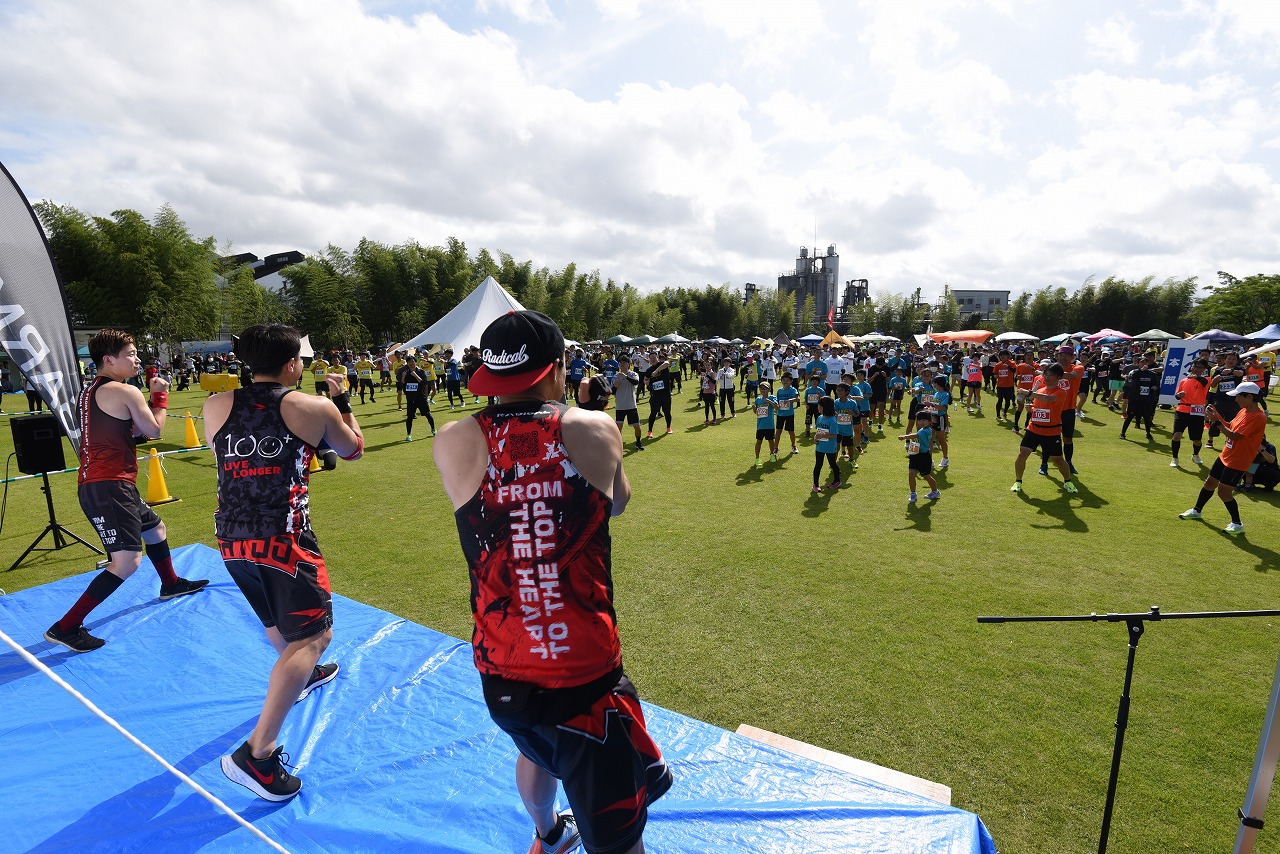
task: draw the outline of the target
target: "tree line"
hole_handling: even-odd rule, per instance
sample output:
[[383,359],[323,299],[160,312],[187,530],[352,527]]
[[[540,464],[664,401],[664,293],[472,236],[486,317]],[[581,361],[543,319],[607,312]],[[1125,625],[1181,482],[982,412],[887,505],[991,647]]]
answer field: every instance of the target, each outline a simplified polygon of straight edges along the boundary
[[[584,341],[626,335],[679,333],[690,338],[820,334],[828,331],[827,317],[817,317],[812,296],[797,305],[794,295],[763,287],[748,297],[729,284],[666,288],[650,294],[570,263],[557,270],[483,248],[473,255],[456,236],[435,247],[409,241],[393,246],[363,237],[351,251],[334,245],[280,271],[284,286],[275,291],[256,282],[249,268],[232,264],[212,236],[197,240],[171,206],[165,205],[150,220],[130,209],[97,216],[45,200],[35,206],[61,274],[75,326],[114,326],[174,348],[182,341],[210,339],[261,322],[288,322],[301,328],[318,348],[357,348],[407,340],[447,313],[489,275],[524,305],[554,317],[569,338]],[[935,331],[982,327],[998,332],[1013,330],[1044,336],[1110,326],[1134,334],[1157,326],[1173,333],[1216,327],[1247,333],[1271,322],[1280,303],[1280,276],[1257,275],[1239,279],[1222,272],[1206,298],[1196,303],[1196,278],[1128,282],[1114,277],[1073,290],[1053,286],[1022,294],[988,320],[962,313],[948,286],[936,306],[900,294],[882,293],[851,307],[833,324],[841,333],[859,335],[876,330],[905,339],[930,327]]]

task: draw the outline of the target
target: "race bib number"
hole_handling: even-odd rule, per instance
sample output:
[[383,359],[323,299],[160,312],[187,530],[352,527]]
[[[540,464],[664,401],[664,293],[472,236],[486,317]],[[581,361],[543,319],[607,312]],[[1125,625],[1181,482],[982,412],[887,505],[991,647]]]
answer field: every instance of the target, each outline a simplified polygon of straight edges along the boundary
[[930,394],[923,394],[921,398],[921,404],[927,406],[933,405],[935,403],[935,399],[934,395]]
[[665,388],[665,381],[655,381],[651,383],[651,389],[655,391],[659,391]]
[[405,391],[410,392],[416,392],[419,387],[419,383],[405,383]]
[[368,369],[364,369],[359,372],[359,375],[363,378],[372,378],[372,371]]
[[322,368],[317,370],[313,371],[314,376],[319,380],[323,380],[327,372],[327,369]]
[[811,405],[817,405],[822,395],[818,392],[812,392],[806,395],[806,402]]
[[1048,423],[1050,420],[1050,409],[1034,408],[1032,410],[1032,421],[1037,422]]
[[768,417],[770,410],[770,408],[766,405],[762,406],[758,406],[755,411],[758,417],[763,419]]
[[1237,383],[1233,380],[1224,380],[1219,383],[1219,390],[1223,392],[1233,390]]
[[909,442],[908,449],[909,453],[913,455],[920,453],[921,447],[920,442],[913,440]]
[[852,423],[852,413],[846,411],[837,412],[837,423],[843,425],[848,425]]
[[1190,414],[1195,415],[1203,416],[1205,411],[1204,405],[1200,404],[1191,404],[1190,407]]
[[1139,394],[1142,396],[1147,396],[1150,391],[1150,387],[1141,387],[1139,390]]

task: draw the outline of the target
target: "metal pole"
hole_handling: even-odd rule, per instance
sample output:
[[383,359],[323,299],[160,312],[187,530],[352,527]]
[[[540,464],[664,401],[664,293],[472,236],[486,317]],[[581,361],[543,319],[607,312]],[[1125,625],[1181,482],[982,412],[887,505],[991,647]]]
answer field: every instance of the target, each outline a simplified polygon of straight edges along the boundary
[[1278,659],[1268,708],[1260,737],[1250,780],[1239,815],[1240,821],[1234,849],[1235,854],[1247,854],[1253,850],[1258,831],[1263,828],[1263,818],[1280,756],[1280,734],[1277,730],[1277,708],[1280,703],[1280,659]]

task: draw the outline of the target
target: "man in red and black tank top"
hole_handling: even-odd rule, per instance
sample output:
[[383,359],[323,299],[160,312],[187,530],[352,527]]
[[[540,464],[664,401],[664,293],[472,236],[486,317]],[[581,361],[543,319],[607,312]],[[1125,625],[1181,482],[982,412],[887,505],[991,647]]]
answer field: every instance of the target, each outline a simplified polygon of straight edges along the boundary
[[106,641],[90,635],[82,623],[89,613],[119,588],[139,567],[144,549],[161,579],[160,600],[167,600],[200,591],[208,580],[189,581],[175,576],[165,526],[153,509],[140,499],[136,486],[137,467],[135,435],[158,439],[166,419],[168,382],[157,376],[151,380],[150,400],[124,381],[136,376],[141,362],[131,335],[108,328],[92,338],[88,344],[98,375],[80,391],[78,413],[82,433],[79,452],[78,495],[81,507],[99,535],[108,558],[107,567],[91,581],[88,588],[67,613],[44,634],[45,639],[81,653],[102,647]]
[[338,675],[337,663],[317,664],[332,638],[332,604],[327,569],[310,524],[308,488],[309,466],[322,443],[349,461],[361,456],[364,443],[340,374],[327,374],[329,397],[291,393],[304,372],[297,329],[271,324],[248,327],[241,334],[237,350],[253,372],[254,382],[243,388],[210,396],[204,407],[205,436],[215,453],[218,475],[218,505],[214,527],[226,568],[262,624],[279,657],[272,670],[262,711],[250,737],[221,763],[225,776],[271,802],[288,800],[301,789],[301,781],[286,770],[277,738],[291,706]]
[[[472,374],[471,391],[498,397],[498,403],[471,417],[443,426],[432,449],[450,499],[471,578],[474,656],[490,714],[518,747],[516,785],[535,825],[534,853],[559,854],[582,842],[587,851],[641,852],[648,806],[672,786],[671,773],[648,732],[635,688],[623,673],[611,578],[609,518],[622,512],[631,492],[622,465],[622,439],[608,414],[559,404],[566,378],[563,337],[555,323],[539,312],[511,312],[490,324],[480,340],[484,364]],[[556,813],[557,778],[562,781],[571,812]]]

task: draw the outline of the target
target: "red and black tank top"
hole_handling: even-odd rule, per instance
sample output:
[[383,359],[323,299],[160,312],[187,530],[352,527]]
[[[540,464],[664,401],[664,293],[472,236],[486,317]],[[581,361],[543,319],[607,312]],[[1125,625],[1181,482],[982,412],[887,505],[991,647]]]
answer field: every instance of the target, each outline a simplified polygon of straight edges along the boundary
[[213,442],[218,474],[218,505],[214,515],[216,536],[222,540],[256,539],[310,532],[308,486],[310,464],[316,450],[293,433],[284,423],[280,410],[281,399],[291,391],[276,383],[254,383],[234,391],[232,408],[225,423],[215,434]]
[[100,375],[82,389],[77,402],[77,409],[82,433],[79,454],[78,484],[115,480],[136,483],[137,473],[136,445],[133,437],[133,423],[131,418],[121,419],[108,414],[99,407],[96,397],[99,390],[114,380]]
[[613,502],[581,476],[566,455],[560,422],[567,407],[558,403],[521,402],[486,409],[474,416],[488,444],[489,462],[477,494],[454,513],[462,548],[469,566],[474,622],[473,644],[475,664],[480,673],[555,688],[575,687],[601,677],[622,664],[612,597],[609,521]]

